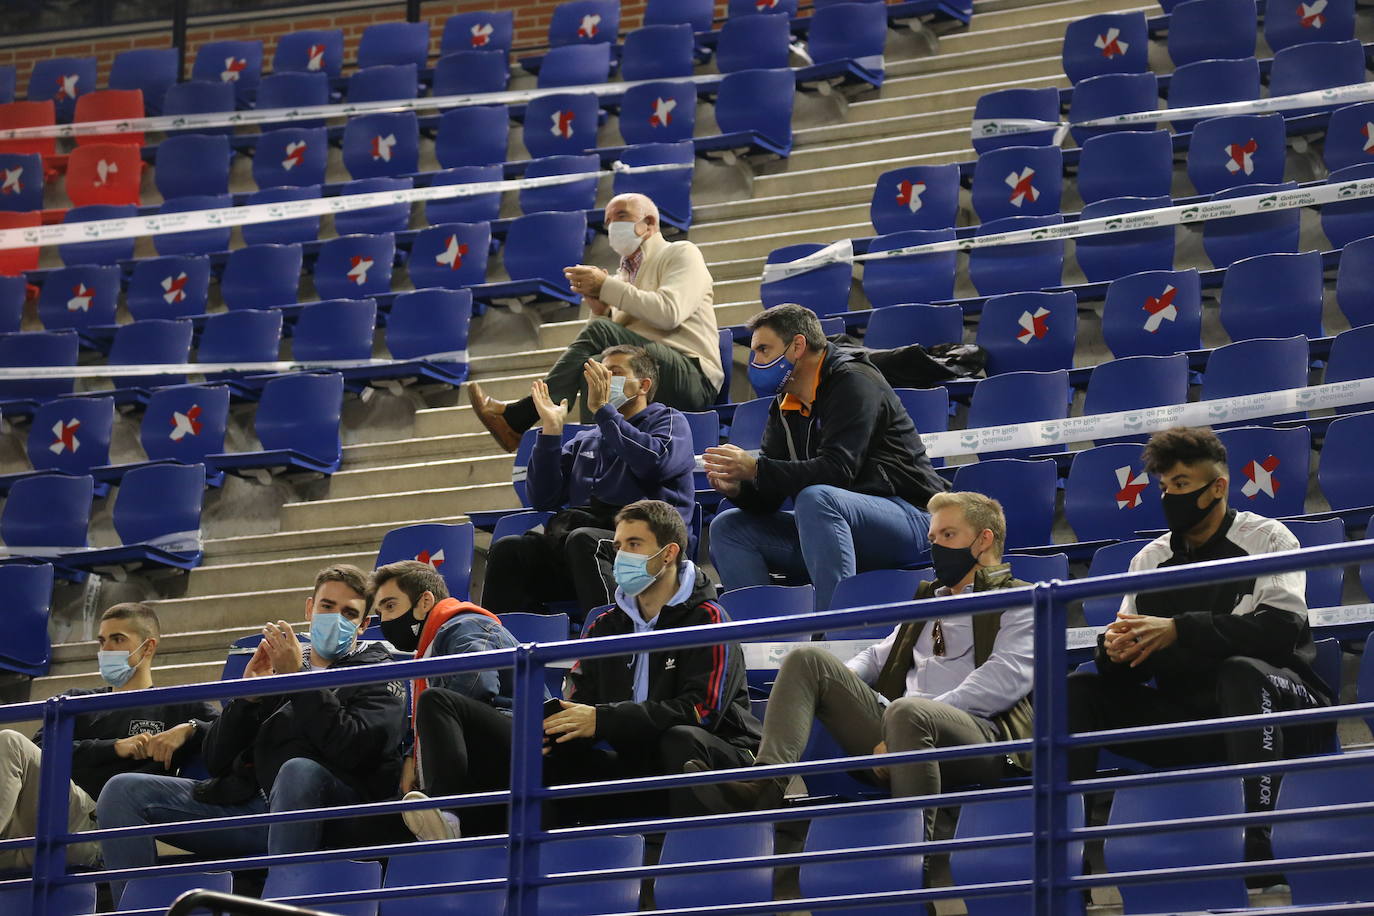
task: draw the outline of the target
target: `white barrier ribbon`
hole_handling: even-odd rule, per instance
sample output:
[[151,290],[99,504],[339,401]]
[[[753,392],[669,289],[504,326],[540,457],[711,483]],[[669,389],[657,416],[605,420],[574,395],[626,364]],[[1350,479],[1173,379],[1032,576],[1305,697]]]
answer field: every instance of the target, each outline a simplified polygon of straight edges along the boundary
[[1152,125],[1162,121],[1192,120],[1241,114],[1254,114],[1317,107],[1329,107],[1374,99],[1374,82],[1362,83],[1254,100],[1142,111],[1072,122],[1009,118],[973,119],[971,127],[972,138],[979,139],[1048,130],[1060,131],[1059,137],[1070,128],[1124,127]]
[[692,169],[693,163],[674,163],[628,167],[617,160],[610,170],[538,177],[413,188],[171,213],[0,230],[0,250],[115,240],[161,234],[200,231],[320,216],[371,208],[566,184],[618,173],[631,174]]
[[165,364],[56,366],[0,368],[0,380],[19,380],[142,377],[146,376],[199,375],[227,372],[263,374],[308,371],[384,368],[412,363],[418,360],[434,362],[467,362],[468,350],[438,352],[407,360],[377,359],[317,361],[285,361],[218,363],[187,363]]
[[67,557],[78,558],[83,554],[118,548],[122,546],[146,546],[175,553],[190,553],[202,550],[201,533],[199,529],[168,533],[134,545],[115,545],[111,547],[39,546],[0,546],[0,556],[9,557],[63,558]]

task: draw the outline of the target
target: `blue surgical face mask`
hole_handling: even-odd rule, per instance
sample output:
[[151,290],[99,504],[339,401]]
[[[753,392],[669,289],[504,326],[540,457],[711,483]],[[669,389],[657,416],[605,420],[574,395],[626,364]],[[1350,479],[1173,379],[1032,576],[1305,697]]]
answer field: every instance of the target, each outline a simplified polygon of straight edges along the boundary
[[662,568],[657,575],[648,573],[647,566],[649,561],[667,549],[666,547],[652,555],[639,555],[622,550],[618,551],[613,566],[613,576],[617,585],[629,597],[636,597],[651,586],[662,573]]
[[625,389],[629,378],[622,376],[612,376],[609,381],[610,390],[608,402],[613,409],[618,410],[633,397],[637,395],[637,391],[633,394],[627,394]]
[[312,615],[310,623],[310,636],[312,651],[325,659],[334,660],[344,655],[351,648],[357,633],[357,625],[338,613],[317,612]]
[[771,362],[761,365],[757,364],[752,355],[748,368],[748,374],[751,385],[760,397],[774,397],[780,393],[793,374],[795,363],[787,358],[785,351]]
[[[116,688],[124,686],[135,674],[137,667],[129,664],[130,651],[122,650],[100,650],[97,654],[99,670],[102,678],[111,686]],[[145,644],[140,644],[139,649]]]

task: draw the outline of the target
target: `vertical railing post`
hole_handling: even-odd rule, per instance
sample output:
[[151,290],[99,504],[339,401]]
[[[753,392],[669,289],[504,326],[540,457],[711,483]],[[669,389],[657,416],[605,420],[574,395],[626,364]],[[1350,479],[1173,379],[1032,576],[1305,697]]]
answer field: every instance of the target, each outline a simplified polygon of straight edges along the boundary
[[1069,890],[1066,885],[1068,874],[1067,841],[1060,836],[1067,827],[1067,794],[1062,785],[1067,776],[1067,751],[1063,741],[1068,729],[1065,681],[1067,670],[1066,628],[1067,608],[1057,594],[1058,581],[1034,586],[1032,594],[1035,625],[1034,712],[1034,761],[1033,766],[1035,891],[1033,913],[1037,916],[1055,916],[1068,911]]
[[406,0],[406,20],[413,23],[420,21],[421,9],[421,0]]
[[529,881],[539,873],[539,844],[535,835],[542,827],[542,803],[537,794],[542,785],[544,666],[532,657],[533,644],[522,644],[515,649],[514,682],[514,708],[509,817],[509,863],[507,897],[507,913],[511,916],[537,916],[538,886]]
[[172,34],[172,43],[178,53],[177,76],[178,82],[186,79],[186,54],[188,23],[188,12],[189,0],[174,0],[173,5]]
[[57,888],[52,882],[66,873],[66,843],[57,838],[68,834],[68,821],[72,744],[74,732],[74,719],[64,714],[65,698],[58,696],[49,699],[44,705],[43,741],[46,752],[42,754],[35,831],[35,844],[30,913],[34,916],[47,916],[58,911],[49,902],[54,901]]

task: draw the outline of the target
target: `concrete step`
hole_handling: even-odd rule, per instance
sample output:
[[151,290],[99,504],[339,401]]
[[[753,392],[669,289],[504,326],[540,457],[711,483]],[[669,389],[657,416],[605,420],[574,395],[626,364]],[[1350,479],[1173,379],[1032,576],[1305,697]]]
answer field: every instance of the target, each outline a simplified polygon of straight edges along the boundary
[[196,569],[189,580],[186,597],[199,598],[233,593],[247,586],[264,589],[297,589],[307,598],[315,576],[320,569],[338,563],[348,563],[366,571],[374,568],[381,537],[359,550],[304,553],[298,556],[275,559],[269,562],[254,561],[221,564]]
[[763,197],[778,198],[863,184],[870,185],[884,172],[901,166],[952,163],[976,159],[969,142],[956,149],[927,153],[914,151],[888,159],[836,165],[787,173],[772,173],[755,178],[755,193]]
[[[370,550],[375,552],[385,534],[396,526],[388,522],[369,522],[365,524],[353,524],[296,531],[215,539],[205,542],[205,560],[202,566],[191,573],[192,584],[201,572],[218,565],[253,562],[267,564],[300,556],[328,553],[330,557],[362,554]],[[456,524],[467,520],[465,514],[440,515],[429,513],[406,523],[411,524],[425,523]],[[237,591],[246,583],[239,582]]]
[[423,409],[416,412],[415,419],[414,435],[419,438],[439,436],[480,433],[491,438],[476,415],[466,403],[466,396],[464,395],[463,403],[457,407]]
[[490,436],[484,431],[478,432],[423,438],[409,438],[344,447],[343,466],[351,471],[369,468],[390,466],[404,460],[423,458],[454,458],[475,457],[491,454],[497,449]]
[[1034,7],[1041,15],[1028,23],[1018,11],[988,11],[980,0],[979,7],[969,29],[939,37],[939,52],[930,59],[939,59],[981,49],[1014,46],[1020,43],[1030,43],[1040,39],[1052,39],[1061,43],[1066,26],[1077,19],[1094,14],[1145,11],[1148,16],[1160,13],[1156,4],[1124,4],[1117,0],[1069,0],[1063,3],[1039,4]]
[[693,240],[704,250],[718,250],[726,257],[735,252],[735,248],[721,249],[722,243],[738,243],[748,240],[765,241],[764,237],[779,232],[809,230],[853,223],[868,218],[872,187],[853,188],[855,200],[849,204],[808,209],[797,208],[787,213],[769,214],[714,223],[693,234]]
[[969,69],[957,80],[911,77],[888,93],[886,83],[881,97],[851,103],[848,118],[855,121],[948,110],[952,108],[972,108],[983,94],[1001,89],[1069,85],[1062,73],[1062,58],[1056,56]]
[[[192,662],[187,664],[171,664],[157,667],[157,686],[172,686],[213,682],[219,680],[223,665],[223,655],[217,660]],[[65,675],[43,677],[34,679],[30,686],[30,695],[33,700],[45,699],[75,688],[97,687],[104,684],[97,673],[74,673]]]
[[394,527],[439,514],[462,515],[469,512],[519,507],[519,503],[509,481],[505,482],[443,489],[420,489],[376,495],[320,500],[289,504],[283,507],[281,517],[282,530],[303,531],[324,527],[335,527],[348,524],[351,519],[388,522]]
[[[337,473],[331,478],[329,496],[334,499],[383,494],[409,489],[420,483],[429,487],[460,487],[510,481],[513,456],[502,453],[456,459],[416,462]],[[488,438],[489,451],[497,452],[497,445]]]
[[[715,254],[731,258],[715,262],[712,269],[714,277],[719,281],[757,275],[762,268],[752,266],[755,259],[763,259],[775,248],[804,243],[828,244],[839,239],[873,234],[867,206],[847,208],[836,208],[836,217],[830,220],[816,220],[817,225],[804,225],[811,220],[801,220],[804,226],[794,227],[792,219],[780,220],[776,231],[763,230],[765,234],[743,235],[739,238],[712,243],[708,248]],[[743,272],[739,272],[742,259],[746,259]]]
[[[917,134],[945,130],[969,130],[973,108],[969,107],[911,115],[905,114],[887,118],[864,118],[860,120],[848,119],[832,124],[808,128],[794,132],[794,157],[797,149],[807,149],[818,145],[872,138],[880,138],[900,134]],[[705,213],[707,221],[714,218],[712,208],[748,203],[751,199],[742,199],[694,208],[693,235],[701,221],[698,217]]]
[[[198,650],[168,653],[159,648],[157,663],[157,681],[162,682],[161,674],[164,670],[189,665],[222,665],[227,652],[227,645],[220,647],[210,647]],[[89,678],[97,685],[100,681],[94,643],[90,643],[91,649],[88,655],[80,656],[61,661],[54,660],[46,679]]]
[[863,143],[839,140],[828,144],[794,152],[788,163],[788,172],[825,168],[834,166],[897,158],[904,156],[944,151],[964,151],[970,149],[971,140],[968,124],[959,127],[921,133],[909,133],[870,139]]

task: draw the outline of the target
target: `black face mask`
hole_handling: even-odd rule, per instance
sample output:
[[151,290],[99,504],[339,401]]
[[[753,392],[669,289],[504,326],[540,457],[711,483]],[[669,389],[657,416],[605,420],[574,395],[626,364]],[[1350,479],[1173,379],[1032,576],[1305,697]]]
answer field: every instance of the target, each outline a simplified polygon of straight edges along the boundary
[[1214,484],[1219,477],[1194,490],[1186,493],[1164,493],[1161,498],[1163,513],[1170,531],[1180,535],[1185,534],[1198,526],[1222,500],[1216,499],[1203,508],[1198,505],[1199,497]]
[[414,652],[418,647],[420,633],[424,622],[416,617],[413,605],[402,614],[389,620],[383,620],[380,624],[381,631],[386,639],[399,650]]
[[945,587],[952,588],[960,583],[978,563],[978,558],[971,553],[972,545],[962,548],[953,548],[938,544],[932,544],[930,549],[936,578]]

